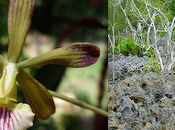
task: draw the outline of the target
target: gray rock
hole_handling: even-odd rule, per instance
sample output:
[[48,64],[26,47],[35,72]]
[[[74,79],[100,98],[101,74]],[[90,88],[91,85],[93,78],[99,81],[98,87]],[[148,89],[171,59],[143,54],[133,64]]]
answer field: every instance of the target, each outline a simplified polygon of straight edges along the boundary
[[[108,70],[109,76],[108,74],[109,83],[112,84],[113,82],[113,63],[114,65],[114,74],[115,72],[114,76],[115,80],[114,84],[118,84],[119,83],[127,77],[131,76],[136,72],[140,71],[140,70],[144,65],[144,63],[148,62],[148,60],[149,58],[145,56],[143,57],[138,57],[137,55],[133,56],[133,55],[126,56],[122,55],[123,54],[117,55],[115,53],[114,58],[114,64],[113,61],[113,56],[109,54],[108,59]],[[113,89],[109,87],[109,90]]]
[[[109,128],[113,129],[126,130],[141,130],[139,129],[146,130],[175,130],[175,74],[173,73],[161,75],[158,76],[156,73],[151,72],[146,74],[140,75],[134,75],[123,80],[118,85],[110,84],[111,88],[108,93],[109,99],[108,112],[109,110]],[[142,64],[138,64],[139,67]],[[128,69],[131,70],[132,67]],[[125,67],[129,65],[127,64]]]

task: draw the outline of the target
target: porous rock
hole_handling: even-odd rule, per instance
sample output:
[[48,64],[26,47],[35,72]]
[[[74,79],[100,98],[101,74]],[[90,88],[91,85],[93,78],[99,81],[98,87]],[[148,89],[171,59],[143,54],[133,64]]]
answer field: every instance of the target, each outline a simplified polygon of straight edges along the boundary
[[109,129],[112,130],[168,130],[175,130],[175,73],[169,73],[161,75],[157,75],[156,73],[151,72],[141,75],[134,75],[125,79],[117,85],[113,84],[110,84],[112,89],[108,91],[109,101],[108,107],[109,115]]
[[[124,56],[123,54],[119,54],[119,55],[114,54],[114,61],[113,59],[113,55],[111,54],[109,54],[108,57],[108,80],[109,84],[117,84],[119,83],[126,78],[133,75],[135,73],[133,72],[138,72],[143,67],[146,62],[148,62],[149,58],[145,56],[143,57],[137,57],[139,56],[135,55],[134,56],[129,54],[129,56]],[[109,90],[111,90],[113,86],[108,86]],[[113,83],[113,71],[114,73],[114,77],[115,81]]]

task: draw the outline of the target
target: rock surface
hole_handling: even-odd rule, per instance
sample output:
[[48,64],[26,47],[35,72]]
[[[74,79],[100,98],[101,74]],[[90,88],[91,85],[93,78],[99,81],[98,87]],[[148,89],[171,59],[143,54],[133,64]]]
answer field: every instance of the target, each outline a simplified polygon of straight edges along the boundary
[[[119,129],[120,130],[175,130],[175,72],[169,73],[162,75],[157,75],[156,73],[150,72],[146,74],[136,75],[131,75],[126,77],[119,82],[114,83],[114,84],[110,82],[111,76],[109,80],[109,89],[108,93],[109,99],[108,105],[109,117],[109,130],[115,130]],[[146,57],[136,65],[134,60],[135,66],[139,66],[134,68],[138,68],[142,66],[142,61],[145,61]],[[109,66],[109,70],[111,69],[111,60]],[[131,68],[127,67],[127,70],[133,68],[132,65]],[[120,66],[124,66],[124,64],[120,63]],[[109,71],[109,76],[112,72]],[[127,62],[125,65],[128,66]]]
[[[114,64],[113,61],[113,56],[109,54],[108,57],[108,82],[111,84],[117,84],[119,83],[127,77],[131,76],[135,73],[133,72],[140,72],[141,69],[144,65],[144,63],[148,62],[149,58],[145,56],[143,57],[138,57],[137,55],[133,56],[133,55],[126,56],[122,55],[123,54],[117,55],[115,53],[114,58]],[[113,83],[113,65],[114,67],[114,77],[115,81]],[[110,91],[112,89],[110,85],[109,88]]]

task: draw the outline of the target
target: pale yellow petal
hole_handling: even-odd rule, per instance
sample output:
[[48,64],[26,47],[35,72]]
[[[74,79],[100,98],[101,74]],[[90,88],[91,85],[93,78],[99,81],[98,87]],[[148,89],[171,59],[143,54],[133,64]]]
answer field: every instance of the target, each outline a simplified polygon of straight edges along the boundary
[[0,80],[0,103],[7,104],[11,101],[16,101],[17,96],[17,92],[16,77],[18,73],[18,71],[16,67],[16,64],[14,63],[8,62],[5,66],[3,70],[3,74]]
[[31,19],[35,5],[35,0],[9,0],[9,4],[8,19],[8,27],[9,41],[8,56],[8,60],[11,62],[18,62],[20,58],[22,48],[27,34],[31,23]]

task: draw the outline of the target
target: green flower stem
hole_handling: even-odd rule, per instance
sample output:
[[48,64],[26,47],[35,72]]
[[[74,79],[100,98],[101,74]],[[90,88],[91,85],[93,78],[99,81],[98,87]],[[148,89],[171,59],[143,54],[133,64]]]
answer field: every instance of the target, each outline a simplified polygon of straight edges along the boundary
[[0,67],[3,67],[7,62],[7,61],[1,54],[0,56]]
[[68,97],[64,95],[56,93],[56,92],[49,90],[50,94],[54,97],[56,97],[65,101],[67,101],[83,108],[85,108],[91,110],[106,117],[108,117],[108,112],[107,112],[103,110],[93,106],[81,101],[74,99]]

